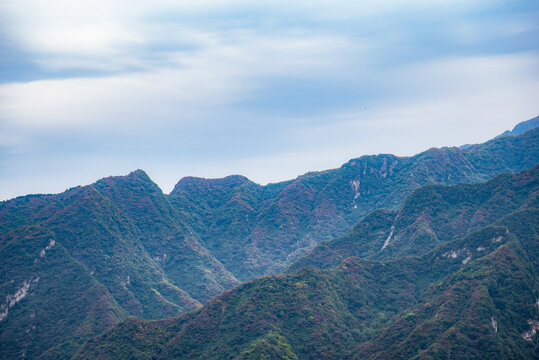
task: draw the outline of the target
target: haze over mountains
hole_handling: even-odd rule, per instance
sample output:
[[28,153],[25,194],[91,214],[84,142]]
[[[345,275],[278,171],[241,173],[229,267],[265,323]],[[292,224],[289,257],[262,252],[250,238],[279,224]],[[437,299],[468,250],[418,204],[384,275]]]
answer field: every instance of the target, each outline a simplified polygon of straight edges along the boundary
[[[336,169],[309,173],[289,181],[261,186],[239,175],[221,179],[183,178],[168,196],[140,169],[126,176],[105,178],[91,185],[74,188],[58,195],[31,195],[0,202],[0,358],[69,358],[78,353],[79,358],[224,358],[260,358],[260,354],[270,354],[271,358],[338,358],[359,356],[369,358],[446,356],[478,347],[480,356],[497,353],[509,358],[533,357],[538,338],[530,334],[530,341],[521,335],[535,328],[538,317],[537,211],[539,144],[535,118],[502,136],[482,144],[459,148],[431,149],[410,158],[391,155],[362,156]],[[261,276],[299,270],[291,274],[253,280],[212,300],[224,291]],[[125,319],[129,317],[151,320],[187,313],[183,316],[155,322]],[[87,341],[120,323],[114,330],[78,349]]]

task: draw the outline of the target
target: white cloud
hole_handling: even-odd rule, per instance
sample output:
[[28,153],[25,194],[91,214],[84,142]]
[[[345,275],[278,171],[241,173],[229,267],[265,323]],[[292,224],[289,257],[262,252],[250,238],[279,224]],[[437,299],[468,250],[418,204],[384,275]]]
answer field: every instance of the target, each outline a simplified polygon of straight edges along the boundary
[[[60,76],[64,78],[0,84],[0,189],[7,195],[62,190],[68,186],[87,183],[102,175],[122,174],[138,167],[147,170],[167,191],[183,175],[218,176],[239,172],[263,183],[291,178],[309,170],[338,166],[349,159],[366,153],[389,152],[406,155],[435,146],[481,141],[539,113],[535,94],[539,93],[538,54],[524,41],[497,49],[495,41],[508,41],[538,30],[529,18],[503,12],[491,17],[467,11],[493,2],[454,0],[283,1],[248,1],[98,0],[94,1],[52,0],[0,1],[1,40],[23,50],[29,60],[45,69],[39,78]],[[80,76],[94,70],[103,71],[100,76]],[[517,51],[512,55],[491,55]]]
[[536,65],[539,61],[539,53],[524,53],[508,55],[465,57],[437,60],[396,68],[386,74],[387,78],[392,80],[393,94],[373,107],[356,109],[343,112],[322,114],[322,119],[312,119],[290,131],[284,148],[310,153],[313,159],[326,158],[328,153],[336,155],[332,160],[335,166],[351,158],[365,154],[392,153],[399,155],[412,155],[431,147],[450,146],[483,142],[514,126],[516,122],[526,120],[539,114],[539,104],[536,97],[539,92],[539,72]]
[[80,78],[56,80],[46,80],[17,84],[8,84],[0,87],[0,107],[4,122],[31,129],[52,128],[59,130],[71,127],[84,125],[99,126],[106,124],[112,126],[134,124],[156,118],[162,121],[171,121],[170,117],[181,114],[187,117],[192,116],[196,108],[193,104],[212,106],[224,101],[235,92],[235,84],[227,81],[229,74],[225,72],[206,73],[194,70],[174,70],[164,69],[148,73],[141,73],[100,78]]
[[27,128],[68,128],[73,126],[106,124],[110,126],[141,123],[150,120],[152,124],[188,121],[197,118],[201,120],[209,112],[219,111],[218,107],[239,101],[250,96],[250,91],[260,85],[256,79],[267,77],[293,75],[297,77],[310,77],[313,72],[326,70],[339,64],[339,56],[350,46],[345,40],[337,38],[290,38],[284,39],[266,38],[244,34],[239,42],[229,43],[222,39],[214,46],[197,52],[168,54],[166,66],[150,66],[145,71],[102,77],[58,79],[0,85],[0,108],[1,118],[4,123]]
[[[262,20],[276,19],[286,14],[298,19],[298,25],[305,19],[327,18],[335,21],[340,18],[358,18],[404,10],[409,11],[418,8],[426,9],[450,2],[451,8],[469,6],[482,1],[454,1],[444,0],[436,1],[414,0],[410,1],[386,0],[353,2],[345,0],[331,1],[303,1],[291,2],[282,0],[274,1],[242,1],[209,0],[187,1],[157,0],[149,2],[144,0],[106,0],[84,1],[62,0],[19,0],[3,2],[0,6],[0,16],[6,36],[20,47],[34,54],[38,63],[56,71],[63,65],[69,68],[76,66],[85,69],[103,69],[106,64],[144,55],[143,49],[165,44],[169,46],[188,43],[198,46],[208,46],[208,37],[204,30],[193,28],[184,23],[191,17],[207,14],[221,14],[221,19],[227,25],[219,31],[233,30],[248,18],[242,18],[251,11],[258,11]],[[54,57],[70,58],[74,61],[68,62],[59,60]]]
[[[453,146],[487,141],[507,129],[511,129],[517,123],[539,115],[539,106],[535,97],[539,90],[539,73],[534,65],[539,61],[539,53],[525,53],[510,55],[467,57],[437,60],[400,68],[385,75],[396,81],[394,85],[402,96],[368,109],[359,109],[349,112],[321,114],[318,118],[280,120],[280,124],[291,124],[280,133],[280,147],[268,153],[256,155],[247,154],[226,160],[198,162],[185,159],[176,163],[167,161],[153,166],[149,162],[146,168],[153,179],[167,192],[171,191],[174,185],[182,176],[221,177],[232,174],[242,174],[254,181],[263,184],[291,179],[309,171],[337,168],[350,159],[368,154],[391,153],[402,156],[411,156],[432,147]],[[418,89],[427,85],[427,89]]]

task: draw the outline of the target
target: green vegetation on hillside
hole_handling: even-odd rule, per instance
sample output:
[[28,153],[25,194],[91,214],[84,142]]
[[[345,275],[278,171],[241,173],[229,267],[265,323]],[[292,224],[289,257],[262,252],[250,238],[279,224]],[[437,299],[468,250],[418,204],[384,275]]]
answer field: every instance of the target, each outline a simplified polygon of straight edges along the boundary
[[[88,342],[77,355],[76,359],[237,359],[256,354],[257,358],[342,359],[386,359],[391,358],[422,359],[475,358],[533,359],[538,356],[539,335],[532,335],[532,328],[539,320],[539,284],[537,255],[539,251],[539,210],[537,206],[538,168],[514,175],[502,175],[485,184],[422,188],[407,199],[405,208],[415,204],[416,208],[407,210],[404,224],[415,224],[406,217],[429,215],[429,222],[449,232],[444,238],[428,248],[414,236],[414,232],[422,233],[422,227],[406,227],[410,245],[400,247],[403,251],[380,260],[349,257],[331,269],[304,268],[287,275],[267,276],[251,281],[221,295],[197,311],[174,318],[153,322],[130,320]],[[380,211],[372,215],[386,218],[379,223],[359,224],[355,230],[367,238],[381,241],[385,237],[378,234],[380,225],[395,218],[395,213]],[[476,210],[467,223],[476,225],[461,229],[451,226],[447,219],[453,219],[459,205]],[[437,203],[446,197],[454,206],[440,212]],[[433,190],[444,197],[421,196],[420,191],[433,196]],[[413,198],[425,200],[414,204]],[[501,200],[493,194],[503,194]]]
[[0,268],[0,277],[3,281],[0,285],[0,357],[4,359],[27,358],[37,358],[44,350],[56,347],[53,358],[68,358],[82,343],[126,318],[127,313],[104,286],[89,274],[85,266],[72,257],[56,239],[53,233],[39,226],[20,227],[11,234],[8,244],[0,250],[1,263]]
[[460,184],[451,186],[429,185],[417,190],[408,197],[401,209],[397,213],[382,210],[376,211],[363,218],[348,234],[334,240],[321,244],[290,266],[290,271],[305,266],[313,266],[321,268],[331,267],[351,256],[358,256],[364,258],[385,259],[408,255],[420,255],[437,246],[492,222],[517,209],[537,206],[539,193],[539,165],[532,169],[515,175],[501,175],[483,184]]
[[[26,297],[7,306],[9,311],[0,322],[0,336],[3,340],[0,349],[0,358],[24,354],[34,358],[46,351],[50,358],[71,356],[83,342],[108,328],[129,315],[147,319],[158,319],[196,309],[204,302],[239,282],[204,248],[198,243],[196,234],[183,223],[182,217],[168,201],[156,185],[140,170],[127,176],[106,178],[90,186],[73,188],[59,195],[30,196],[14,199],[0,204],[0,246],[3,261],[0,286],[0,299],[15,296],[24,284],[30,283]],[[42,235],[27,235],[28,229],[39,229],[50,236],[55,244],[49,245],[38,242]],[[61,248],[61,258],[56,263],[48,260]],[[40,256],[42,249],[47,255]]]

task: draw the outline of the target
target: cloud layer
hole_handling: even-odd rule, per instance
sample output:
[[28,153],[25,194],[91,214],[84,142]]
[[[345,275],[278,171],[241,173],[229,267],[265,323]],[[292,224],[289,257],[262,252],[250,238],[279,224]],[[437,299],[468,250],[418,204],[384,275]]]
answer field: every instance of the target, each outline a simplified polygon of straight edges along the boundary
[[536,96],[539,91],[539,23],[539,7],[534,1],[340,1],[258,2],[192,1],[96,1],[90,2],[18,0],[0,3],[0,49],[4,55],[0,64],[0,126],[0,199],[35,192],[54,192],[104,176],[144,168],[167,192],[182,175],[216,177],[238,172],[263,183],[289,179],[309,170],[335,167],[353,157],[369,153],[390,152],[406,156],[430,147],[483,141],[539,113]]

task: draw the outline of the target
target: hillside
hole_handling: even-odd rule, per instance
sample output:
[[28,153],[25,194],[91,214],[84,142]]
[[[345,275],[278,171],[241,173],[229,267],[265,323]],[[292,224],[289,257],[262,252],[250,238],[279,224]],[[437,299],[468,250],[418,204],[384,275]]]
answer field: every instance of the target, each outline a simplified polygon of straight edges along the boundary
[[3,280],[0,289],[1,296],[0,311],[0,357],[4,359],[27,358],[36,358],[46,349],[57,347],[54,352],[57,358],[67,358],[81,343],[109,328],[127,317],[127,311],[121,307],[105,286],[90,275],[84,265],[73,258],[57,240],[54,234],[40,226],[26,226],[12,233],[8,245],[0,250],[1,262],[0,273]]
[[191,296],[199,301],[204,302],[239,283],[210,252],[200,245],[198,234],[186,225],[186,216],[176,211],[156,184],[142,171],[138,170],[132,173],[127,177],[110,177],[97,182],[94,187],[109,198],[121,210],[129,216],[138,231],[138,235],[145,249],[153,260],[157,263],[172,283],[187,291]]
[[459,184],[451,186],[429,185],[417,190],[408,197],[402,208],[397,211],[378,210],[365,217],[344,236],[319,245],[310,252],[290,266],[291,271],[306,266],[325,268],[334,266],[350,256],[358,256],[363,258],[386,259],[410,255],[420,255],[456,237],[463,236],[516,210],[529,207],[537,207],[539,192],[539,166],[514,175],[501,175],[483,184]]
[[[168,202],[158,187],[141,170],[124,177],[107,178],[89,186],[75,188],[58,195],[43,195],[22,197],[0,204],[0,240],[3,265],[0,274],[0,299],[10,299],[28,285],[27,296],[51,311],[35,311],[28,301],[9,302],[0,304],[9,311],[0,322],[0,335],[5,341],[0,349],[0,358],[12,354],[31,353],[28,344],[32,344],[32,353],[37,354],[65,341],[72,342],[97,334],[129,315],[147,319],[157,319],[195,309],[211,298],[239,282],[205,249],[198,243],[196,234],[181,222],[181,217]],[[11,327],[27,322],[27,314],[36,314],[35,331],[16,333]],[[50,235],[51,246],[36,240],[43,237],[39,231]],[[67,322],[70,326],[48,333],[47,329],[54,328],[59,323]],[[49,252],[60,255],[59,261],[49,261]],[[103,320],[95,321],[90,327],[86,324],[89,317]],[[70,356],[76,347],[68,348],[63,356]],[[96,298],[103,298],[103,304],[97,307],[94,302]],[[21,246],[26,257],[21,258],[17,251]],[[78,309],[67,314],[60,310],[71,308]],[[60,356],[54,350],[52,358]],[[30,232],[26,229],[41,229]],[[39,283],[30,283],[39,278]],[[46,289],[57,289],[51,292]]]
[[[350,257],[331,269],[304,268],[292,274],[262,277],[226,292],[196,311],[179,317],[153,322],[132,319],[121,323],[112,330],[88,342],[77,355],[77,359],[175,358],[180,359],[246,359],[273,358],[296,359],[326,359],[448,358],[482,358],[531,359],[537,356],[538,337],[533,330],[539,320],[539,284],[537,256],[539,252],[539,212],[537,200],[537,168],[531,171],[509,176],[503,175],[483,185],[444,187],[460,199],[472,202],[481,193],[488,193],[495,183],[497,191],[519,193],[520,205],[508,206],[505,201],[487,202],[494,215],[463,235],[459,233],[449,236],[431,249],[423,249],[423,244],[410,239],[410,248],[421,249],[414,254],[378,260]],[[432,213],[432,223],[442,223],[445,218],[445,213]],[[416,206],[422,209],[436,207],[426,201]],[[417,191],[430,191],[430,186]]]

